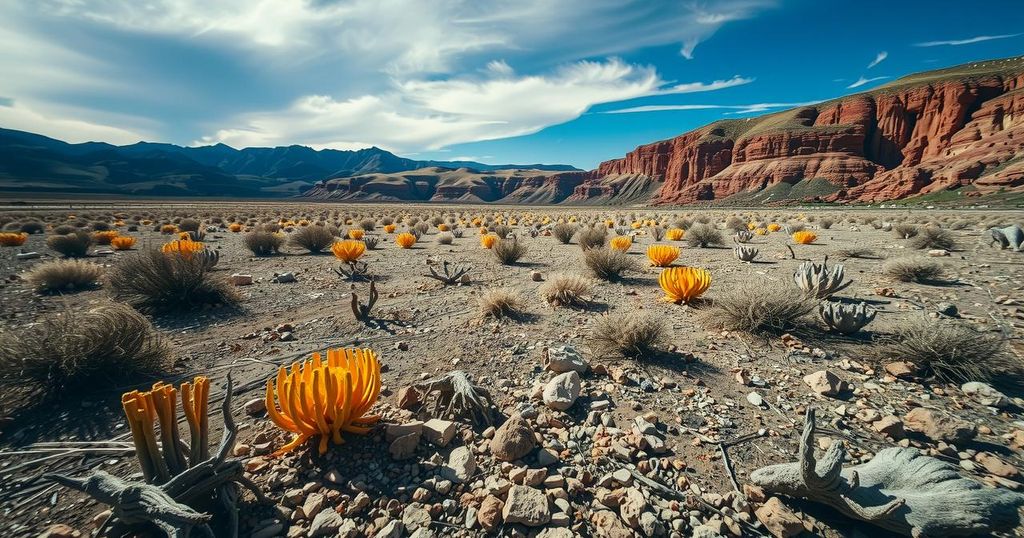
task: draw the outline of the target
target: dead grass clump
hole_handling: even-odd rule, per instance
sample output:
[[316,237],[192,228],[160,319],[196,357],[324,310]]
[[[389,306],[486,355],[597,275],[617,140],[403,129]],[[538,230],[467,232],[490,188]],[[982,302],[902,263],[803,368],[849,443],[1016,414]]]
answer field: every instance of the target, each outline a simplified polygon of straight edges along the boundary
[[376,221],[373,219],[364,219],[359,224],[360,228],[368,232],[373,231],[376,227]]
[[627,313],[623,312],[599,316],[594,321],[591,328],[589,341],[590,351],[599,359],[627,358],[637,360],[649,359],[657,355],[667,344],[668,336],[664,324],[658,318],[645,314]]
[[954,250],[957,245],[952,233],[937,226],[927,226],[919,230],[918,234],[910,240],[909,245],[913,248],[920,250],[927,249],[935,249]]
[[125,258],[111,269],[108,279],[114,299],[128,304],[143,312],[157,313],[186,310],[209,305],[235,305],[239,299],[238,292],[225,280],[209,272],[202,257],[194,256],[166,255],[157,250],[146,250]]
[[909,223],[900,223],[893,226],[893,230],[896,236],[903,239],[910,239],[918,234],[919,230],[917,225]]
[[720,246],[724,244],[724,239],[722,233],[712,225],[705,223],[698,223],[690,227],[686,232],[684,239],[689,247],[696,247],[705,248],[711,246]]
[[942,265],[926,258],[908,257],[902,257],[889,260],[884,263],[882,267],[883,272],[894,279],[903,282],[911,282],[924,283],[938,279],[943,273]]
[[187,218],[181,220],[178,224],[178,230],[182,232],[195,232],[199,230],[201,223],[199,220],[191,218]]
[[6,397],[24,399],[25,390],[37,396],[67,396],[78,399],[82,391],[103,387],[115,387],[169,370],[172,360],[171,349],[146,318],[126,305],[111,304],[83,312],[69,310],[45,319],[41,323],[0,331],[0,382],[8,386],[2,391]]
[[494,244],[491,249],[493,253],[503,265],[511,265],[516,263],[528,250],[525,244],[514,237],[508,238],[499,238]]
[[269,256],[278,252],[285,242],[285,236],[274,232],[257,230],[246,234],[243,241],[246,247],[256,256]]
[[566,223],[558,223],[552,229],[552,234],[561,244],[569,244],[573,236],[576,232],[576,226]]
[[825,217],[820,219],[818,223],[821,228],[827,230],[831,228],[834,224],[834,220],[830,218]]
[[579,231],[576,235],[577,241],[582,250],[596,249],[604,246],[607,239],[607,231],[605,228],[593,227],[589,227]]
[[603,280],[612,281],[619,280],[626,271],[636,270],[637,265],[635,261],[625,253],[618,250],[603,248],[594,248],[584,251],[583,255],[585,264],[595,276]]
[[915,364],[927,374],[932,375],[944,381],[958,384],[973,381],[996,382],[1014,378],[1019,379],[1023,369],[1021,363],[1010,354],[1005,352],[1005,339],[1003,335],[979,330],[962,321],[956,320],[935,320],[920,316],[901,324],[892,335],[883,338],[875,352],[880,360],[904,360]]
[[588,302],[586,297],[590,295],[593,284],[591,280],[583,276],[574,274],[557,273],[549,276],[538,290],[540,297],[552,306],[575,307],[585,306]]
[[522,316],[525,311],[525,302],[516,290],[509,288],[494,288],[486,290],[479,298],[478,302],[481,314],[486,317],[500,318],[516,318]]
[[778,333],[794,327],[798,320],[812,311],[815,306],[815,301],[809,297],[795,292],[791,286],[787,286],[780,282],[751,279],[739,285],[727,288],[725,292],[713,298],[712,307],[705,313],[705,319],[711,324],[723,329],[744,331],[751,333]]
[[48,237],[46,242],[48,247],[64,256],[69,258],[86,256],[88,249],[93,242],[92,236],[88,232],[82,231],[64,235],[55,235]]
[[311,253],[316,254],[331,246],[335,241],[335,237],[327,227],[314,225],[312,226],[301,227],[291,234],[289,238],[289,244],[306,250]]
[[874,250],[867,248],[853,247],[836,251],[836,256],[842,258],[874,259],[879,257]]
[[733,232],[736,232],[747,229],[747,224],[744,220],[737,216],[733,215],[728,217],[725,221],[725,228]]
[[37,292],[68,292],[95,287],[103,272],[99,265],[79,260],[56,260],[39,264],[25,275],[25,280],[29,282]]
[[454,240],[454,235],[450,232],[440,232],[437,237],[436,240],[438,244],[449,245],[453,244]]

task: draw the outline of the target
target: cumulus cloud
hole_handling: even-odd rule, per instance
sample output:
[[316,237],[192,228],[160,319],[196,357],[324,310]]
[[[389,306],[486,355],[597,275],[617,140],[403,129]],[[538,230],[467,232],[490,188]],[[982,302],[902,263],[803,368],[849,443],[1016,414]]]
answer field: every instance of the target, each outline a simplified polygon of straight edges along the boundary
[[1016,37],[1022,35],[1019,33],[1013,34],[991,35],[984,35],[958,40],[940,40],[917,43],[913,46],[922,47],[949,46],[959,46],[994,40],[1010,38]]
[[322,147],[349,148],[356,139],[367,140],[392,151],[407,152],[422,148],[433,150],[460,143],[504,138],[534,133],[546,127],[576,118],[593,105],[655,95],[712,91],[748,83],[752,80],[739,77],[705,83],[667,84],[653,67],[630,64],[617,59],[603,61],[582,61],[564,65],[545,75],[514,75],[511,68],[478,78],[419,79],[395,82],[390,90],[380,94],[341,99],[326,95],[306,95],[282,110],[246,114],[231,122],[239,126],[219,130],[197,141],[204,144],[220,142],[235,146],[263,146],[298,143]]
[[859,79],[846,87],[850,89],[859,87],[876,81],[883,80],[890,77],[886,76],[882,76],[867,78],[863,76],[857,78]]
[[43,111],[37,110],[19,101],[0,99],[0,123],[4,128],[34,132],[72,143],[79,143],[93,141],[102,141],[114,144],[130,144],[148,139],[147,134],[127,128],[117,127],[74,117],[74,112],[66,110]]
[[880,51],[876,56],[874,60],[868,64],[867,68],[870,69],[876,66],[886,59],[888,55],[887,51]]

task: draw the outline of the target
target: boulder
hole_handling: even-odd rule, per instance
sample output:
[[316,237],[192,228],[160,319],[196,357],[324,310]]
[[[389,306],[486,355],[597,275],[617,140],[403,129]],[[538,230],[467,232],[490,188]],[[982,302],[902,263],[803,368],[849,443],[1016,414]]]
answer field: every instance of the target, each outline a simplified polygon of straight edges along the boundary
[[580,374],[586,373],[589,368],[589,364],[572,345],[563,345],[555,347],[548,348],[545,353],[542,360],[544,368],[555,373],[565,373],[570,371],[574,371]]
[[528,422],[518,414],[514,414],[496,430],[494,436],[489,442],[490,451],[494,457],[502,461],[515,461],[527,455],[534,447],[536,442],[533,430]]
[[543,402],[550,408],[559,411],[564,411],[568,409],[573,405],[580,394],[581,388],[581,380],[577,371],[570,371],[558,375],[548,382],[543,391]]
[[803,524],[800,518],[795,514],[776,497],[771,497],[754,512],[757,518],[774,537],[779,538],[787,538],[798,535],[804,530]]

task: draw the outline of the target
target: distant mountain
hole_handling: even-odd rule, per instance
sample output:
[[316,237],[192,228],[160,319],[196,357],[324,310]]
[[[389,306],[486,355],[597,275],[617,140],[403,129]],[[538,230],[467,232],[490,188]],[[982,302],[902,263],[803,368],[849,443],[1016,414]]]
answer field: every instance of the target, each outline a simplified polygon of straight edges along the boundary
[[16,130],[0,129],[0,192],[90,194],[122,194],[164,196],[280,197],[300,194],[320,181],[369,174],[392,174],[429,167],[441,167],[450,169],[469,168],[476,172],[522,169],[550,172],[577,171],[569,165],[490,165],[476,162],[418,161],[397,156],[385,150],[374,147],[354,151],[318,150],[296,145],[284,147],[236,149],[223,144],[197,147],[184,147],[171,144],[143,142],[122,146],[96,142],[72,144],[40,135]]

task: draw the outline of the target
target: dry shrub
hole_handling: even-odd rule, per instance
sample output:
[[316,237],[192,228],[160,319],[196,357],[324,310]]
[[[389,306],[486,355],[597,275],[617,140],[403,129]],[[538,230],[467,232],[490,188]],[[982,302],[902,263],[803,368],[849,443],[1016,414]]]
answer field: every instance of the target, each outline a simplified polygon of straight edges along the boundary
[[601,279],[609,281],[615,281],[621,278],[622,274],[627,271],[636,270],[637,265],[633,258],[632,258],[625,253],[617,250],[605,248],[593,248],[584,251],[583,255],[585,264],[595,276]]
[[491,249],[493,253],[503,265],[511,265],[517,262],[528,250],[526,245],[514,237],[506,239],[499,238],[494,244]]
[[99,265],[79,260],[56,260],[42,263],[35,267],[25,275],[25,279],[31,284],[36,291],[43,292],[60,292],[73,291],[95,287],[103,272]]
[[684,239],[689,247],[696,247],[705,248],[709,246],[719,246],[724,244],[724,239],[722,233],[712,225],[705,223],[699,223],[691,226],[686,232]]
[[747,228],[746,222],[742,219],[734,215],[729,217],[725,221],[725,228],[733,232],[737,232],[742,230],[746,230]]
[[449,245],[453,244],[454,240],[454,235],[450,232],[440,232],[437,237],[436,240],[438,244]]
[[1001,334],[978,330],[963,321],[946,319],[936,320],[918,316],[900,325],[893,334],[882,338],[874,352],[880,360],[904,360],[914,363],[926,373],[945,381],[959,384],[972,381],[995,382],[1020,382],[1022,370],[1021,362],[1005,350],[1005,337]]
[[335,241],[335,237],[327,227],[312,225],[298,228],[289,238],[289,244],[296,247],[302,248],[313,254],[319,253],[332,245]]
[[834,220],[830,218],[824,217],[826,218],[821,218],[818,224],[821,228],[827,230],[831,228],[834,224]]
[[428,233],[430,229],[429,223],[425,222],[418,222],[413,228],[417,235],[419,237]]
[[651,359],[668,343],[668,334],[661,320],[651,315],[622,312],[599,316],[593,322],[588,343],[592,354],[599,359],[612,358],[628,358],[636,360]]
[[63,224],[65,225],[60,225],[53,228],[52,232],[56,235],[64,235],[73,233],[78,229],[71,225]]
[[909,245],[913,248],[921,250],[926,249],[935,249],[954,250],[957,245],[952,233],[937,226],[927,226],[919,230],[918,234],[910,240]]
[[590,295],[593,284],[591,280],[581,275],[573,274],[556,273],[548,277],[538,290],[540,297],[552,306],[581,307],[588,303],[586,297]]
[[18,395],[23,400],[25,391],[37,396],[67,396],[77,400],[83,391],[103,387],[112,388],[166,371],[172,366],[171,348],[160,336],[146,318],[126,305],[109,304],[84,312],[67,311],[47,318],[37,324],[13,328],[0,332],[0,382],[8,386],[1,392],[10,399]]
[[124,258],[110,270],[108,280],[114,299],[128,304],[144,312],[156,313],[186,310],[209,305],[235,305],[239,299],[238,292],[225,280],[209,271],[201,256],[186,257],[174,254],[164,254],[157,250],[146,250]]
[[576,226],[566,223],[557,223],[552,229],[552,234],[561,244],[569,244],[573,236],[576,232]]
[[916,236],[919,232],[918,226],[910,223],[900,223],[893,226],[894,234],[898,237],[904,239],[908,239]]
[[958,220],[953,222],[948,226],[952,230],[961,230],[965,229],[971,225],[971,222],[967,220]]
[[757,279],[749,279],[741,284],[730,287],[713,299],[712,306],[704,315],[706,323],[723,329],[738,330],[753,333],[775,333],[784,331],[794,326],[798,319],[811,312],[816,304],[813,299],[795,291],[793,287],[777,281],[765,281]]
[[910,257],[903,257],[889,260],[884,263],[882,267],[883,272],[894,279],[903,282],[909,282],[926,283],[938,279],[943,273],[942,266],[938,263],[926,258]]
[[849,258],[870,259],[879,257],[874,250],[868,248],[856,247],[841,249],[836,252],[836,256],[842,258]]
[[269,256],[278,252],[285,242],[285,236],[274,232],[257,230],[246,234],[243,241],[246,247],[256,256]]
[[496,318],[516,318],[522,316],[525,310],[525,302],[516,290],[510,288],[491,288],[482,293],[478,300],[480,311],[483,316],[488,316]]
[[649,228],[649,232],[654,242],[655,241],[661,241],[664,236],[665,231],[663,227],[658,226],[654,226]]
[[46,242],[48,247],[66,257],[82,257],[86,256],[88,249],[93,242],[93,239],[89,233],[81,231],[70,234],[62,235],[56,235],[48,237]]
[[360,228],[368,232],[373,231],[376,227],[376,221],[373,219],[363,219],[359,224]]
[[45,232],[45,226],[42,222],[33,220],[34,221],[27,221],[21,224],[18,229],[21,232],[29,234],[37,234]]
[[580,247],[585,250],[596,249],[604,246],[607,238],[607,231],[605,228],[593,227],[589,227],[579,231],[576,235],[577,241]]
[[178,224],[178,230],[182,232],[194,232],[199,230],[201,223],[198,219],[187,218],[181,220]]

